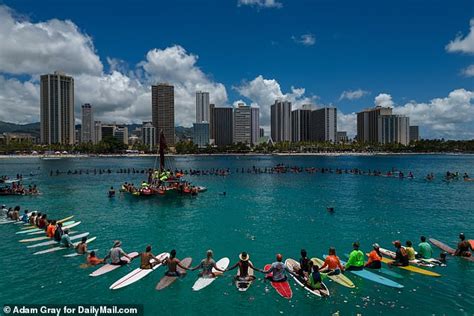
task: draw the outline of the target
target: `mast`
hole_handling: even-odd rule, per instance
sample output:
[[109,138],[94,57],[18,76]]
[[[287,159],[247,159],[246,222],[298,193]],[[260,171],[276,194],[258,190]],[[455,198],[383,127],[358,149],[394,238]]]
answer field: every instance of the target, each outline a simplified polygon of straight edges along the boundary
[[160,172],[164,171],[165,165],[165,158],[164,154],[166,147],[167,149],[166,140],[163,131],[164,130],[160,130],[159,148],[160,162]]

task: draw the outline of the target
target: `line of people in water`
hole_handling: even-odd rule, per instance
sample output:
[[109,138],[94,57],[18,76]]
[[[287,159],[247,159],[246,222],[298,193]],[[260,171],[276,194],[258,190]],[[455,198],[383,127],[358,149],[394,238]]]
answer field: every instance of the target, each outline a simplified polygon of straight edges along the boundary
[[0,187],[0,195],[36,195],[40,194],[36,184],[25,186],[20,182],[14,182],[9,185],[10,186],[7,185],[3,187]]

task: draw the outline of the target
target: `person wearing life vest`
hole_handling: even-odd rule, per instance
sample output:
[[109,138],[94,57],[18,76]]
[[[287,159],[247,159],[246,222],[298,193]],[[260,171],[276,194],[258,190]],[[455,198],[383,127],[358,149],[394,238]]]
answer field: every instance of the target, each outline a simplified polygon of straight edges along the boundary
[[388,265],[401,266],[408,266],[409,264],[408,255],[405,249],[401,246],[401,241],[397,240],[393,242],[393,244],[397,250],[396,249],[396,253],[395,260],[387,263]]
[[52,238],[53,238],[55,233],[56,227],[56,220],[52,220],[48,225],[46,231],[46,233],[47,237]]
[[336,254],[336,250],[334,247],[330,247],[328,252],[328,256],[325,259],[324,263],[319,269],[320,271],[325,272],[329,275],[337,275],[344,271],[344,268],[341,263],[338,256]]
[[349,258],[344,267],[346,271],[347,270],[353,270],[357,271],[359,270],[363,270],[364,266],[364,253],[360,250],[359,249],[359,242],[354,242],[353,245],[353,251],[349,254]]
[[234,278],[237,280],[243,281],[247,281],[254,280],[256,276],[250,275],[248,274],[249,268],[260,272],[264,272],[262,270],[254,267],[250,261],[249,262],[250,257],[247,252],[242,252],[239,256],[239,260],[237,263],[230,267],[225,270],[226,272],[234,269],[238,267],[239,269],[239,274]]
[[381,264],[382,256],[379,249],[381,247],[376,243],[373,244],[373,249],[369,254],[367,263],[365,264],[365,268],[374,269],[379,269],[381,268]]

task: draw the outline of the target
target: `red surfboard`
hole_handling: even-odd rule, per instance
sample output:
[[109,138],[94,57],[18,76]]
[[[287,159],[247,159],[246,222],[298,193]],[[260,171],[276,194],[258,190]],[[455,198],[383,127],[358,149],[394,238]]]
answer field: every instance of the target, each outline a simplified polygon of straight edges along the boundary
[[[287,299],[291,299],[292,297],[292,291],[290,285],[288,281],[280,282],[272,282],[271,280],[270,284],[271,282],[272,287],[276,290],[278,294]],[[270,264],[266,264],[264,268],[265,271],[269,270],[271,266]],[[269,273],[268,275],[267,273],[267,277],[271,278],[273,273]]]

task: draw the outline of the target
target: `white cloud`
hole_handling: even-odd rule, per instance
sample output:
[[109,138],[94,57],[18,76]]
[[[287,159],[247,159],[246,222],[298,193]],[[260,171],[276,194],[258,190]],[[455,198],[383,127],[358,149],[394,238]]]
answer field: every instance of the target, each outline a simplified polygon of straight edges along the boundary
[[393,107],[394,105],[394,103],[390,94],[382,93],[380,93],[380,94],[376,96],[374,102],[375,106],[388,107]]
[[470,21],[470,28],[469,32],[464,38],[462,34],[457,35],[456,38],[446,45],[446,51],[454,53],[454,52],[463,53],[474,54],[474,19],[473,17]]
[[339,100],[347,99],[348,100],[354,100],[359,99],[369,94],[371,92],[360,89],[356,89],[358,90],[346,90],[341,93]]
[[470,65],[466,68],[462,70],[462,74],[467,77],[474,77],[474,64]]
[[337,117],[337,127],[338,131],[346,131],[349,138],[353,138],[356,134],[357,121],[357,117],[356,113],[354,113],[344,114],[342,111],[338,110]]
[[12,121],[20,123],[29,123],[38,121],[39,115],[39,86],[31,81],[22,82],[14,78],[8,79],[1,75],[0,76],[0,119],[6,121]]
[[302,34],[302,35],[298,37],[292,36],[293,41],[299,44],[301,44],[305,46],[311,46],[315,45],[316,39],[314,35],[310,33],[306,33],[308,34]]
[[276,0],[238,0],[238,6],[252,6],[266,8],[280,8],[283,6],[282,3]]
[[34,23],[15,17],[13,12],[7,6],[0,6],[0,72],[15,74],[38,74],[50,72],[56,70],[61,70],[71,74],[79,74],[83,73],[94,74],[101,74],[103,66],[95,52],[92,40],[88,35],[81,33],[77,26],[71,21],[62,21],[55,19],[44,22]]

